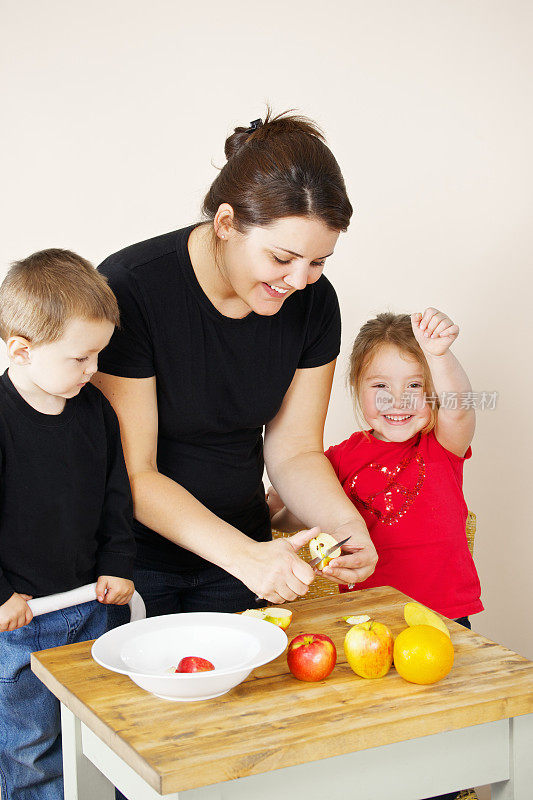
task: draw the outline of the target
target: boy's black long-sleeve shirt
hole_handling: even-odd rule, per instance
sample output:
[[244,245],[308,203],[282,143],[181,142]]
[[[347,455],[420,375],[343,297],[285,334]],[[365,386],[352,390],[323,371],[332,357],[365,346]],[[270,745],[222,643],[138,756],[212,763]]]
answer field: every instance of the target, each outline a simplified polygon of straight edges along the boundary
[[102,393],[89,384],[74,398],[67,400],[63,412],[58,415],[43,414],[28,404],[15,389],[6,371],[0,378],[0,605],[16,591],[38,597],[69,590],[94,581],[100,574],[132,579],[135,547],[132,531],[132,505],[130,488],[121,446],[118,421],[112,407]]

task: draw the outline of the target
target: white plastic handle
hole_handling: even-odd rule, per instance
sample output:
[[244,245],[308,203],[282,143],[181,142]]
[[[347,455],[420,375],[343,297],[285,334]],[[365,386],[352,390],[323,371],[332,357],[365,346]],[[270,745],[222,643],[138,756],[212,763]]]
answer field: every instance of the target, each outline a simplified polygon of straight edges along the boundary
[[[96,599],[96,583],[92,583],[66,592],[30,600],[28,604],[34,616],[37,616],[72,606],[92,601]],[[131,621],[145,618],[146,614],[144,601],[136,590],[128,604],[130,608],[131,616]]]

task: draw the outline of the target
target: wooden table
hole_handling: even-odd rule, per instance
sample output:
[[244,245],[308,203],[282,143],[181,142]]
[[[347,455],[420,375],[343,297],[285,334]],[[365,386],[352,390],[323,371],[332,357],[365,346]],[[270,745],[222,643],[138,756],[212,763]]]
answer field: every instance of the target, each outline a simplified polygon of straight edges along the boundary
[[32,669],[61,702],[66,800],[112,800],[114,783],[132,800],[155,800],[163,795],[184,800],[342,800],[414,800],[475,785],[492,784],[492,800],[531,800],[533,793],[533,663],[453,622],[449,625],[456,655],[451,675],[433,686],[416,686],[405,681],[392,669],[386,677],[374,681],[357,678],[346,663],[342,646],[347,627],[342,615],[366,613],[389,625],[395,636],[404,628],[403,607],[407,597],[388,587],[289,604],[294,613],[288,639],[302,632],[328,633],[338,648],[338,662],[331,676],[323,683],[300,683],[288,673],[285,655],[257,670],[243,683],[220,698],[194,703],[175,703],[161,700],[141,690],[129,678],[104,670],[91,659],[89,642],[39,652],[32,656]]

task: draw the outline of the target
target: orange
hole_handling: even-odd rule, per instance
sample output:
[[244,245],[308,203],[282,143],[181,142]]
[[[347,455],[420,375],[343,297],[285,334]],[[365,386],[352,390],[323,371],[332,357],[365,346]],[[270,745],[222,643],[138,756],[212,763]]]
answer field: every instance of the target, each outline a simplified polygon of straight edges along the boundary
[[444,678],[451,670],[454,660],[454,649],[449,637],[440,630],[432,626],[426,625],[414,625],[402,631],[395,640],[394,647],[394,664],[397,671],[405,680],[418,684],[432,684]]

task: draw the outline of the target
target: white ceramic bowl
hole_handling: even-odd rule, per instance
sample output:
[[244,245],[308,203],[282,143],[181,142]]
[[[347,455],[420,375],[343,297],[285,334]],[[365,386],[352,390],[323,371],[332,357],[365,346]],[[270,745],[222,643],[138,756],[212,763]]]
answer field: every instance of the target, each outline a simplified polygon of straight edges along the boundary
[[[137,685],[163,699],[187,701],[207,699],[222,695],[243,681],[253,669],[274,659],[284,651],[287,645],[287,637],[284,631],[271,623],[237,614],[210,612],[197,612],[161,616],[131,622],[108,632],[95,641],[92,648],[92,655],[96,662],[109,670],[128,675]],[[212,671],[186,674],[172,672],[184,656],[199,656],[212,662],[216,668]]]

